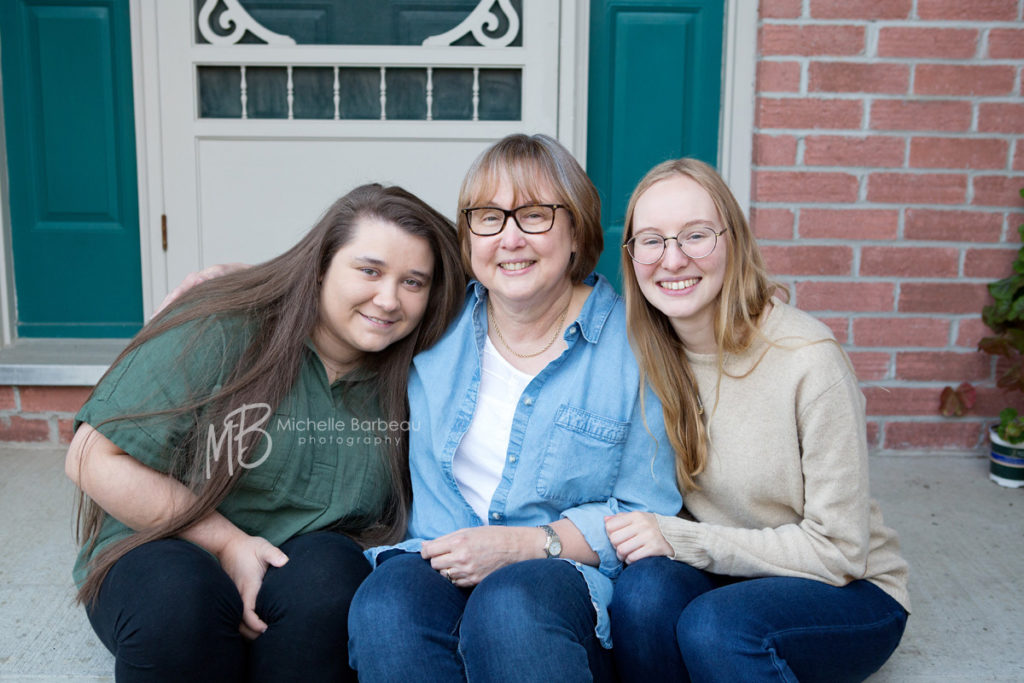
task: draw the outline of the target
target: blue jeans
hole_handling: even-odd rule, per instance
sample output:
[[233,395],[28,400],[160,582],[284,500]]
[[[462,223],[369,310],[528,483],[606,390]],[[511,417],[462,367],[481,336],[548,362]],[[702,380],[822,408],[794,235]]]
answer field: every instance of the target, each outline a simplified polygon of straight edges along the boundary
[[381,563],[357,591],[349,615],[349,663],[358,670],[360,681],[575,681],[610,680],[612,669],[610,654],[602,648],[595,632],[596,616],[583,575],[569,562],[548,559],[519,562],[495,571],[473,589],[458,588],[439,575],[419,554],[398,551],[380,556]]
[[663,557],[643,559],[627,567],[619,577],[610,611],[615,661],[621,680],[650,682],[662,680],[828,682],[861,681],[880,668],[899,644],[908,614],[894,599],[869,581],[859,580],[839,588],[816,580],[788,577],[738,579],[715,575]]
[[317,532],[292,538],[280,546],[290,560],[281,568],[269,567],[257,597],[256,612],[268,625],[268,630],[251,642],[239,633],[243,605],[237,589],[214,557],[193,544],[177,539],[155,540],[131,551],[116,562],[104,580],[97,600],[91,605],[87,615],[101,641],[115,656],[116,681],[322,681],[355,680],[355,674],[346,666],[347,611],[355,590],[371,569],[357,544],[339,533]]

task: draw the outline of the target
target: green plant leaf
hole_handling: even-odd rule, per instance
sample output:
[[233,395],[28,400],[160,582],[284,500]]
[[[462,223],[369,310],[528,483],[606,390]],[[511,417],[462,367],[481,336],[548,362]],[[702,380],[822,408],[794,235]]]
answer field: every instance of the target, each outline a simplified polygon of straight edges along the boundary
[[1022,286],[1024,286],[1024,275],[1015,274],[991,283],[987,286],[989,291],[995,301],[995,306],[996,310],[1004,313],[1008,313],[1014,302]]
[[997,428],[998,435],[1003,439],[1011,443],[1018,443],[1024,439],[1024,425],[1018,416],[1017,410],[1013,408],[1005,408],[1000,413],[1000,423]]

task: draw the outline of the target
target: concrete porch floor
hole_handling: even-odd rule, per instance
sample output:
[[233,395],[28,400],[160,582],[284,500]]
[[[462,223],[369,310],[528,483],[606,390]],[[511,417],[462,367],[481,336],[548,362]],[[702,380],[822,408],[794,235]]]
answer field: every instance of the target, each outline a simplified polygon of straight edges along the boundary
[[[870,680],[874,683],[940,681],[945,682],[1024,681],[1024,649],[1019,642],[1024,606],[1024,583],[1020,580],[1024,557],[1024,491],[1000,488],[987,479],[987,461],[980,458],[944,456],[876,456],[871,462],[873,495],[880,501],[887,523],[899,531],[904,552],[911,565],[911,594],[914,610],[901,646],[883,669]],[[63,475],[63,449],[2,446],[0,454],[0,681],[111,681],[113,660],[94,635],[81,609],[73,605],[70,569],[75,554],[71,520],[73,488]]]

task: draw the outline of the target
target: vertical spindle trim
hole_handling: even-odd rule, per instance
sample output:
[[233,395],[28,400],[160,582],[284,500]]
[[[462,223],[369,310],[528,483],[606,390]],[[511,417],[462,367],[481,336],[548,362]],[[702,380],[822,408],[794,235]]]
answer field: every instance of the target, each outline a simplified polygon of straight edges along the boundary
[[288,109],[287,120],[294,120],[293,110],[294,98],[293,73],[293,69],[292,65],[287,65],[287,103]]
[[472,121],[479,121],[479,67],[473,67],[473,81],[472,102],[473,108]]
[[240,65],[240,73],[241,77],[240,82],[241,117],[243,119],[247,119],[247,93],[246,70],[246,65]]
[[432,77],[433,67],[426,67],[426,121],[432,121],[433,88]]
[[340,99],[339,76],[339,69],[336,64],[333,68],[333,88],[334,120],[340,120]]

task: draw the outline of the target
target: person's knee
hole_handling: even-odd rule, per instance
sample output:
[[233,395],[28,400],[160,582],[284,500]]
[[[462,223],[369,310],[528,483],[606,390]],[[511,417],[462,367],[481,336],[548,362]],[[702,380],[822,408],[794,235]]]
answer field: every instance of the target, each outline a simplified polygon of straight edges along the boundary
[[724,609],[712,594],[706,594],[690,603],[683,611],[676,624],[676,638],[685,661],[699,661],[706,657],[723,656],[727,653],[735,650],[736,642],[744,637],[745,633],[742,625],[731,610]]
[[[485,641],[503,641],[509,638],[521,638],[523,634],[536,631],[538,626],[548,628],[570,620],[579,599],[570,588],[573,581],[584,582],[577,569],[567,562],[547,560],[531,560],[510,565],[491,574],[475,588],[466,606],[460,630],[464,645],[476,642],[478,647],[487,647]],[[583,594],[587,595],[583,582]],[[588,602],[587,609],[592,610]]]
[[351,642],[362,640],[371,642],[376,639],[393,637],[402,632],[401,628],[420,616],[419,606],[424,590],[423,582],[429,566],[417,553],[403,553],[389,559],[370,573],[355,593],[349,609],[349,629]]
[[265,615],[265,620],[277,621],[286,618],[324,625],[336,622],[344,629],[350,605],[359,586],[370,573],[371,567],[356,544],[339,533],[312,534],[301,544],[285,544],[284,548],[290,559],[282,568],[269,568],[257,600],[257,614]]
[[668,580],[666,569],[671,567],[672,559],[662,557],[643,559],[626,567],[616,580],[612,603],[609,610],[615,620],[638,621],[642,622],[660,607],[668,588],[666,584]]
[[120,598],[124,617],[119,621],[113,640],[128,651],[155,654],[168,651],[203,652],[213,643],[236,638],[242,614],[242,604],[237,589],[213,558],[183,541],[160,542],[160,548],[138,548],[119,560],[104,586],[121,593]]

